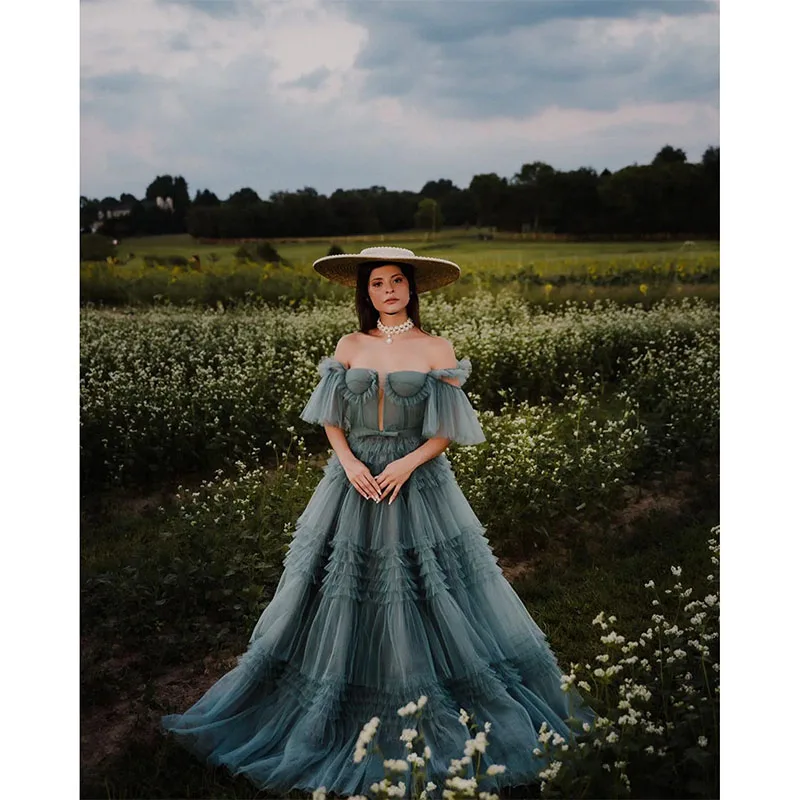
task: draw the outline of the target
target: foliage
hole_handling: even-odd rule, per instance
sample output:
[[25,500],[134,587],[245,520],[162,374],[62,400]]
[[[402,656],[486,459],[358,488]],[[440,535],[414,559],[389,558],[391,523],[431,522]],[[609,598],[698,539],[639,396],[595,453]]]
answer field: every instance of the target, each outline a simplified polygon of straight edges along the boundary
[[[445,179],[427,181],[419,192],[391,191],[382,186],[335,191],[329,198],[310,187],[293,192],[274,192],[265,201],[249,186],[232,193],[223,204],[207,189],[190,201],[187,183],[181,176],[159,175],[147,188],[145,200],[171,197],[176,211],[171,214],[149,214],[141,208],[125,222],[125,236],[182,231],[209,238],[352,236],[367,233],[392,233],[422,224],[436,231],[444,218],[453,226],[494,226],[507,231],[533,230],[582,235],[634,234],[640,235],[656,233],[693,238],[719,235],[719,148],[709,147],[699,163],[688,163],[684,150],[665,144],[649,165],[632,165],[613,172],[585,167],[564,172],[542,162],[524,164],[511,180],[493,173],[475,175],[464,190]],[[99,200],[81,197],[81,226],[93,222],[104,201],[117,202],[114,197]],[[137,204],[136,198],[123,195],[123,202]]]
[[[432,327],[472,360],[473,372],[465,388],[478,412],[488,441],[480,447],[450,447],[446,455],[465,486],[470,503],[491,522],[490,537],[507,553],[544,546],[558,525],[604,519],[624,501],[620,489],[633,478],[718,454],[719,403],[714,364],[718,363],[718,311],[701,303],[662,304],[645,313],[642,309],[568,307],[560,312],[533,313],[516,299],[486,296],[460,302],[458,314],[443,298],[430,304]],[[258,467],[270,445],[287,446],[295,429],[323,453],[329,445],[322,429],[299,422],[299,414],[319,377],[315,366],[346,330],[349,309],[334,303],[326,314],[253,309],[219,313],[167,309],[121,315],[89,310],[81,319],[81,476],[88,492],[110,485],[150,484],[189,470],[229,469],[238,461]],[[528,532],[523,539],[507,534],[522,522]]]
[[[199,643],[220,642],[230,633],[230,626],[253,624],[280,578],[281,562],[292,536],[293,524],[318,479],[317,470],[307,456],[303,440],[295,437],[284,451],[272,446],[275,457],[271,470],[264,467],[249,468],[242,461],[234,465],[235,474],[226,477],[220,469],[213,478],[201,481],[197,489],[178,486],[169,514],[163,505],[155,543],[129,553],[124,568],[96,563],[82,584],[81,625],[97,634],[116,629],[120,617],[125,619],[124,639],[132,641],[172,629],[173,621],[193,620],[191,628]],[[161,656],[170,660],[169,652]]]
[[247,243],[240,246],[234,255],[237,260],[279,264],[284,261],[271,243],[267,241],[260,241],[253,243]]
[[[351,299],[353,292],[319,276],[306,258],[291,264],[268,242],[250,242],[240,245],[228,260],[215,255],[200,267],[197,246],[182,256],[164,253],[143,255],[142,264],[129,261],[122,265],[89,263],[81,266],[80,287],[82,303],[102,303],[106,305],[151,305],[167,301],[173,304],[233,305],[258,300],[274,305],[314,304],[327,298]],[[530,302],[542,305],[558,305],[567,301],[613,299],[618,302],[651,304],[660,298],[699,295],[717,299],[720,273],[719,254],[672,253],[608,258],[536,256],[534,252],[527,262],[520,253],[513,260],[503,261],[485,256],[475,263],[465,263],[465,272],[457,283],[436,294],[448,297],[465,297],[483,289],[494,291],[512,291]],[[173,271],[167,267],[190,265],[190,256],[195,256],[194,269]],[[444,253],[447,257],[462,260],[473,258],[467,249],[464,254]]]
[[80,236],[80,260],[83,262],[105,262],[107,259],[116,257],[117,252],[117,248],[112,238],[104,235],[95,233],[96,234],[85,234]]
[[434,232],[439,231],[442,227],[444,222],[444,218],[439,205],[436,200],[426,197],[419,201],[418,208],[414,218],[415,227],[429,229]]
[[[543,798],[601,797],[606,798],[719,798],[720,691],[719,670],[719,526],[715,526],[708,541],[712,566],[705,585],[695,592],[679,580],[659,594],[652,579],[645,585],[654,592],[652,626],[629,640],[612,630],[599,637],[606,647],[593,664],[574,665],[566,679],[588,693],[598,714],[594,726],[579,733],[569,747],[556,747],[550,731],[543,730],[540,739],[551,764],[543,773]],[[617,618],[600,612],[593,622],[605,632]],[[672,566],[673,577],[681,578],[682,567]]]
[[[480,418],[488,444],[479,448],[457,448],[449,456],[457,472],[467,484],[470,503],[480,518],[492,519],[492,540],[507,553],[527,551],[545,544],[555,525],[570,521],[603,517],[622,501],[622,489],[634,475],[638,462],[638,451],[647,439],[647,429],[636,421],[638,404],[626,394],[620,398],[611,416],[604,409],[598,382],[581,388],[574,383],[568,386],[565,398],[556,404],[531,405],[527,400],[521,403],[505,401],[499,413],[481,412]],[[509,535],[519,524],[529,532],[523,540]]]

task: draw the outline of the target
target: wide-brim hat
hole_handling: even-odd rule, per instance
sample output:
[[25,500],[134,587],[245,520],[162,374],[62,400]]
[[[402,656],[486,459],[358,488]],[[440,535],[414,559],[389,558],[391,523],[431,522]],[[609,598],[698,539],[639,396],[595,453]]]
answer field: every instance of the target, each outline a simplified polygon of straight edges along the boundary
[[373,261],[412,264],[414,268],[416,288],[419,293],[442,287],[454,282],[461,276],[460,267],[453,262],[441,258],[417,256],[410,249],[388,246],[376,246],[362,249],[359,254],[343,254],[326,256],[315,261],[312,267],[322,276],[348,287],[356,288],[358,265],[366,261]]

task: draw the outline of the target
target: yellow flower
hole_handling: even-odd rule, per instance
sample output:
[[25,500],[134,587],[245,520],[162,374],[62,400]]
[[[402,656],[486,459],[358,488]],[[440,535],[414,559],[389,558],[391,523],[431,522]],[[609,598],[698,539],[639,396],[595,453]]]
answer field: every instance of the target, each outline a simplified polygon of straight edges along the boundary
[[644,295],[646,295],[648,290],[648,287],[646,283],[642,283],[639,287],[639,291]]

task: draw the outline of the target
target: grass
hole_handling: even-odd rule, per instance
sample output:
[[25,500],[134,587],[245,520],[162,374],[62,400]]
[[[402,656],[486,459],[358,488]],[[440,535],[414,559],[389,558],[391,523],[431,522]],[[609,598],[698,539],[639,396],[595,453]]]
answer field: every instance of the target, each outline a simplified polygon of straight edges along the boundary
[[[250,632],[246,627],[230,630],[189,618],[175,620],[174,627],[137,640],[125,635],[124,622],[87,632],[82,640],[82,798],[190,797],[195,798],[308,798],[302,791],[285,794],[260,793],[244,778],[232,779],[223,768],[209,768],[157,733],[161,714],[185,709],[235,664],[235,656],[243,650]],[[686,585],[702,585],[707,568],[706,542],[710,528],[719,521],[717,465],[712,463],[638,487],[630,487],[627,507],[606,524],[589,531],[563,531],[525,563],[500,560],[508,578],[550,641],[562,665],[590,660],[597,651],[597,631],[590,622],[601,609],[618,617],[617,631],[626,634],[646,629],[651,611],[643,585],[649,579],[665,581],[671,565],[682,565]],[[158,548],[161,521],[156,511],[175,489],[167,486],[145,498],[129,491],[108,492],[83,502],[82,530],[84,566],[90,570],[120,568],[133,562],[142,548]],[[523,787],[503,793],[505,797],[530,797],[536,793]],[[198,625],[210,635],[197,636]]]
[[[642,255],[647,257],[685,255],[707,255],[719,253],[719,241],[698,241],[695,246],[685,246],[683,242],[661,242],[633,241],[580,243],[525,240],[497,233],[493,240],[478,240],[476,228],[466,232],[460,229],[442,231],[431,237],[416,230],[375,236],[329,237],[314,239],[270,239],[282,256],[294,264],[308,264],[325,255],[334,241],[347,252],[357,252],[368,246],[388,245],[407,247],[419,255],[439,257],[455,261],[465,267],[490,264],[522,266],[533,261],[569,259],[609,259]],[[118,248],[121,256],[132,251],[139,258],[145,255],[200,255],[201,259],[213,253],[224,259],[232,258],[239,245],[227,243],[203,244],[186,234],[134,238],[123,240]]]

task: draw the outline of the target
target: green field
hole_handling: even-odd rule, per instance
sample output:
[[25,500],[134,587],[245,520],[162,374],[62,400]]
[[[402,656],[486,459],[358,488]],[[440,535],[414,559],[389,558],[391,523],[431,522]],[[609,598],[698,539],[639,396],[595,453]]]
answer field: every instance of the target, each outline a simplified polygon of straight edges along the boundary
[[[331,245],[336,243],[346,252],[356,253],[365,247],[382,245],[406,247],[418,254],[446,258],[466,267],[484,263],[509,264],[523,264],[544,260],[574,259],[589,260],[642,255],[649,258],[719,254],[719,241],[698,241],[693,245],[677,242],[594,242],[590,243],[533,241],[497,234],[492,241],[479,240],[475,231],[443,231],[431,236],[420,235],[417,230],[389,235],[298,240],[272,239],[272,243],[283,257],[295,264],[308,264],[327,254]],[[145,237],[123,240],[119,247],[120,254],[134,252],[137,256],[178,254],[186,256],[215,253],[221,257],[231,257],[239,245],[227,243],[204,244],[186,235]]]
[[[259,793],[246,781],[206,767],[157,734],[159,715],[185,709],[235,663],[260,612],[275,590],[293,523],[308,502],[329,453],[323,429],[300,422],[298,415],[317,379],[316,364],[354,324],[350,297],[306,307],[245,305],[228,309],[181,306],[81,310],[81,797],[126,798],[308,797],[302,793]],[[698,297],[637,305],[614,302],[533,309],[519,293],[476,290],[461,299],[434,292],[425,302],[423,321],[428,330],[452,340],[458,357],[473,361],[467,388],[488,439],[481,447],[450,447],[447,452],[460,485],[482,522],[508,579],[549,638],[561,664],[592,663],[603,649],[593,620],[600,611],[618,616],[617,633],[634,637],[653,624],[646,580],[663,585],[676,564],[701,599],[709,590],[708,534],[719,521],[719,307]],[[654,705],[653,712],[676,725],[659,739],[669,751],[667,778],[660,777],[644,749],[652,740],[633,736],[618,745],[613,759],[630,762],[631,778],[641,797],[716,797],[714,762],[687,745],[686,737],[708,736],[719,757],[712,721]],[[504,797],[537,797],[533,787],[504,792]],[[620,796],[594,782],[589,797]],[[664,685],[669,700],[681,690]],[[595,244],[590,258],[603,258]]]

